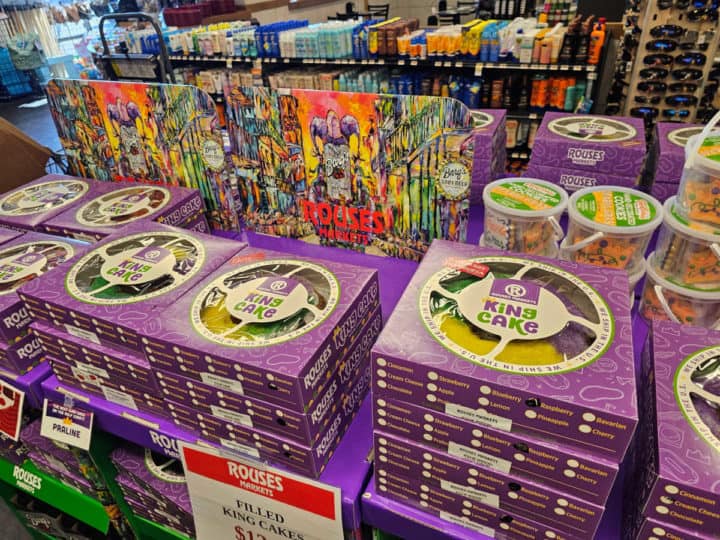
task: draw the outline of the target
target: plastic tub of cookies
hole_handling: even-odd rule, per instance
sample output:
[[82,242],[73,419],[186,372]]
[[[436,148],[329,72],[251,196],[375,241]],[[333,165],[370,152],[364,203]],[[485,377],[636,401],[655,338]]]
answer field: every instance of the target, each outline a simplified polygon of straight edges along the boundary
[[720,291],[720,230],[699,222],[691,222],[679,215],[675,196],[666,201],[664,207],[665,213],[656,248],[654,262],[654,271],[663,278],[682,287],[711,291]]
[[647,245],[654,231],[663,220],[663,207],[657,200],[646,194],[633,189],[616,186],[598,186],[577,191],[570,198],[568,209],[569,217],[568,232],[561,245],[561,258],[581,263],[626,270],[631,276],[642,269]]
[[515,252],[552,257],[556,257],[558,252],[558,242],[562,239],[563,231],[559,223],[560,217],[567,207],[568,195],[561,187],[540,179],[526,178],[505,178],[493,182],[484,187],[483,198],[485,209],[484,232],[480,242],[481,246]]
[[642,295],[640,300],[639,311],[642,317],[647,321],[656,320],[667,320],[686,325],[717,329],[720,325],[720,291],[712,292],[684,288],[661,277],[654,269],[657,265],[654,259],[656,253],[652,253],[648,258],[646,266],[646,277]]

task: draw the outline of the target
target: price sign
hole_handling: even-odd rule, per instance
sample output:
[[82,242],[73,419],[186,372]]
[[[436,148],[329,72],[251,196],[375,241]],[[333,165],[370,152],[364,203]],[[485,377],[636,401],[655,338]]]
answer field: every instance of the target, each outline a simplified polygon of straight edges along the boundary
[[19,438],[25,393],[4,381],[0,380],[0,432],[6,435],[16,442]]
[[43,415],[41,423],[41,435],[59,442],[89,451],[94,413],[77,408],[73,406],[59,403],[45,399],[43,406]]
[[181,454],[191,501],[198,540],[289,540],[343,540],[340,500],[340,489],[330,486],[281,470],[235,456],[230,457],[220,450],[181,443]]

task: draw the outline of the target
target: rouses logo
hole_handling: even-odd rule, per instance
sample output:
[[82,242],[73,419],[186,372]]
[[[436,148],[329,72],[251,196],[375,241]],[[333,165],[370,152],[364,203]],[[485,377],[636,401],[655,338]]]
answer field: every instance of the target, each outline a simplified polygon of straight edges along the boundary
[[680,364],[675,372],[674,385],[674,391],[677,404],[688,422],[698,435],[716,452],[720,452],[720,434],[717,430],[717,419],[720,408],[720,394],[716,383],[720,377],[720,347],[715,346],[704,349],[688,356]]
[[597,181],[595,178],[577,175],[561,174],[559,183],[570,190],[575,190],[579,188],[588,187],[593,187],[597,185]]
[[[490,270],[484,278],[480,276],[460,290],[450,291],[443,285],[456,271],[445,267],[430,278],[420,292],[420,315],[430,334],[444,346],[462,358],[491,368],[513,373],[534,374],[551,374],[577,369],[594,361],[612,341],[614,322],[606,303],[593,288],[573,275],[555,266],[508,257],[477,257],[472,263],[486,265]],[[551,365],[527,365],[499,359],[508,344],[514,341],[540,340],[552,338],[565,330],[572,323],[583,327],[596,336],[594,341],[583,350]],[[435,314],[440,297],[456,304],[458,323],[472,326],[497,338],[497,343],[483,354],[471,351],[465,340],[456,338],[459,333],[446,334],[444,322],[449,313]],[[594,306],[596,313],[587,317],[569,312],[565,300],[553,292],[555,282],[566,286],[568,282],[577,288],[577,293],[587,296],[586,304]],[[528,266],[538,282],[513,277],[505,278],[495,277],[494,268],[503,268],[503,274],[511,273],[507,268],[516,268],[514,276],[528,275]]]
[[313,224],[318,235],[323,238],[340,241],[366,245],[370,244],[370,235],[382,233],[386,229],[382,212],[369,210],[369,209],[343,205],[333,205],[329,203],[316,203],[306,200],[301,200],[304,220]]
[[576,164],[591,165],[595,165],[596,163],[604,161],[605,157],[605,152],[600,150],[576,148],[569,148],[567,152],[567,158]]

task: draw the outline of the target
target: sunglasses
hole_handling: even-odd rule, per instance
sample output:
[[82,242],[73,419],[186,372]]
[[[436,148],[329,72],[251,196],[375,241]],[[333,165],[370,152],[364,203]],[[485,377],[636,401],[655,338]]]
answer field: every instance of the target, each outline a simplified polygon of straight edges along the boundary
[[705,65],[707,57],[703,54],[699,53],[683,53],[676,56],[674,60],[675,63],[678,64],[690,66],[690,65],[701,66]]
[[685,29],[681,26],[668,24],[669,25],[662,25],[654,27],[650,30],[651,36],[655,38],[668,38],[680,37],[685,33]]
[[635,102],[641,104],[649,104],[656,105],[661,102],[662,96],[635,96],[634,99]]
[[670,118],[686,118],[690,116],[690,110],[684,109],[664,109],[662,112],[663,117]]
[[703,21],[718,21],[718,10],[709,8],[703,8],[701,9],[695,9],[688,12],[687,13],[688,20],[692,22]]
[[670,92],[677,93],[687,92],[692,93],[696,92],[698,88],[698,85],[694,83],[671,83],[668,88],[669,88]]
[[689,68],[685,68],[672,71],[672,77],[676,80],[697,80],[702,78],[703,74],[703,70]]
[[637,84],[637,89],[643,92],[661,92],[663,93],[667,91],[668,85],[663,82],[656,82],[642,81]]
[[619,113],[620,111],[620,105],[618,104],[614,104],[610,105],[607,105],[605,110],[605,114],[609,115],[613,115]]
[[695,106],[698,102],[698,98],[694,96],[690,95],[673,95],[665,98],[665,104],[673,106]]
[[631,116],[641,118],[654,118],[658,116],[659,112],[658,108],[642,106],[644,107],[636,107],[631,109],[630,112]]
[[688,7],[690,3],[690,0],[676,0],[674,4],[674,7],[678,9],[684,9]]
[[699,42],[699,33],[696,31],[687,31],[685,35],[681,39],[679,43],[679,48],[683,50],[689,50],[694,49],[697,45],[698,49],[701,45],[697,43]]
[[658,9],[662,10],[671,8],[673,5],[673,0],[658,0]]
[[645,46],[646,50],[653,51],[672,52],[676,50],[678,45],[675,41],[668,39],[658,39],[647,42]]
[[669,74],[669,70],[662,68],[646,68],[641,70],[640,70],[639,74],[642,79],[650,80],[654,80],[663,79],[667,78]]
[[643,63],[646,65],[669,65],[673,63],[673,58],[670,54],[657,53],[648,55],[643,58]]

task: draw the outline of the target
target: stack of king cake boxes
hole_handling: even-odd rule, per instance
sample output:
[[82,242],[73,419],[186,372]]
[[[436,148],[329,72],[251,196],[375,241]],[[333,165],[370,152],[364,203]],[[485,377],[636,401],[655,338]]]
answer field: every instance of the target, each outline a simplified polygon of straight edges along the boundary
[[498,178],[505,176],[506,158],[506,109],[478,109],[471,112],[474,128],[474,146],[471,194],[470,202],[474,204],[482,202],[482,195],[484,186]]
[[685,162],[685,146],[689,137],[700,133],[704,126],[698,125],[681,124],[669,122],[658,122],[656,126],[655,138],[648,158],[651,162],[649,166],[652,178],[649,192],[657,199],[662,202],[677,194]]
[[177,424],[212,443],[314,478],[319,476],[356,413],[370,385],[369,354],[382,325],[376,271],[329,261],[315,261],[272,251],[247,248],[144,327],[142,345],[157,379],[168,410]]
[[619,538],[620,515],[605,506],[621,504],[621,483],[616,481],[637,422],[637,412],[630,311],[626,293],[627,277],[621,272],[536,257],[520,258],[468,245],[434,241],[372,351],[372,393],[374,426],[375,484],[379,494],[494,538],[592,539],[600,527],[599,539]]
[[720,539],[720,332],[702,328],[681,326],[668,321],[654,321],[651,335],[644,352],[642,365],[643,383],[639,388],[640,421],[633,449],[633,474],[628,483],[627,499],[633,501],[626,516],[625,539],[649,540],[653,539],[706,540]]
[[39,337],[55,374],[60,382],[128,408],[166,417],[167,412],[155,378],[142,352],[138,331],[156,310],[164,308],[209,273],[240,251],[243,245],[150,222],[139,222],[127,226],[93,246],[80,258],[59,267],[22,287],[18,292],[36,321],[32,326],[33,333]]
[[11,379],[26,373],[42,360],[43,352],[38,338],[30,333],[31,315],[18,295],[17,290],[23,285],[55,267],[78,256],[84,251],[85,247],[77,242],[32,232],[22,233],[6,229],[0,229],[0,306],[0,375]]
[[646,157],[646,144],[643,120],[634,118],[579,115],[564,113],[548,112],[544,116],[536,135],[531,157],[525,177],[538,178],[560,185],[570,192],[587,187],[611,185],[635,188],[640,184]]

